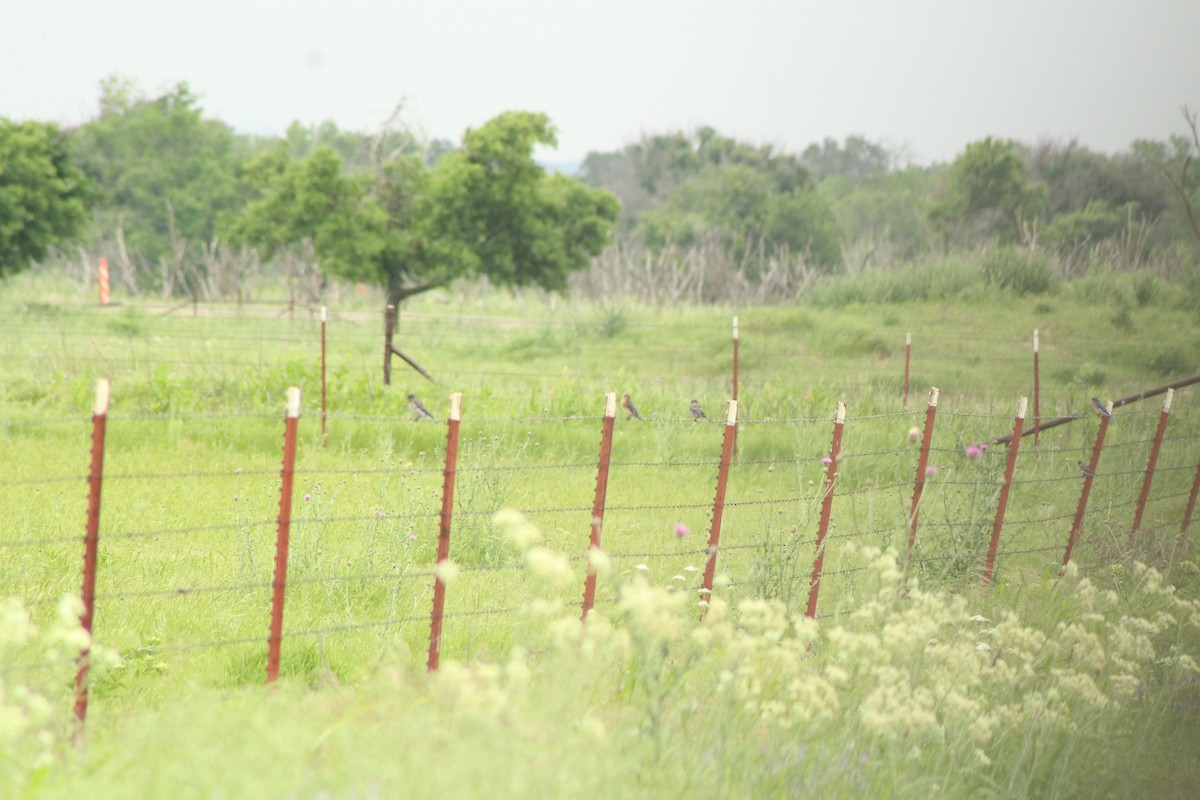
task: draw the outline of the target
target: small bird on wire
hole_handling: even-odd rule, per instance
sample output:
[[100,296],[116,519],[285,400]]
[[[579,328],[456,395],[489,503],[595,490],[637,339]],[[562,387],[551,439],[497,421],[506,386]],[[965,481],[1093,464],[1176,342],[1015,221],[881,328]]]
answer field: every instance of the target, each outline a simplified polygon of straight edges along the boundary
[[1096,472],[1092,470],[1081,460],[1077,461],[1077,466],[1081,474],[1085,477],[1096,477]]
[[1111,417],[1111,414],[1104,403],[1097,397],[1093,397],[1092,400],[1094,407],[1099,415],[1105,417]]
[[638,412],[636,408],[633,404],[629,393],[624,393],[622,401],[622,406],[628,413],[627,419],[636,419],[644,423],[645,421]]
[[416,420],[427,419],[434,420],[433,416],[423,405],[415,393],[408,393],[407,398],[410,409],[413,413]]
[[692,416],[695,421],[704,420],[708,421],[708,418],[698,401],[699,400],[694,399],[690,401],[689,410]]

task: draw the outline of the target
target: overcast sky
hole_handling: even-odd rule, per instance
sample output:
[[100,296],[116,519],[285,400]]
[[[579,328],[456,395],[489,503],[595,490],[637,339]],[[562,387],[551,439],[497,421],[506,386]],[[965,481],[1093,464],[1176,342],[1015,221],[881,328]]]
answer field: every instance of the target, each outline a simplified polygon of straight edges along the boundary
[[205,111],[241,132],[280,135],[291,122],[335,121],[343,129],[375,131],[400,101],[406,102],[406,120],[429,136],[459,140],[463,131],[506,109],[544,110],[559,128],[559,151],[540,155],[548,161],[576,161],[592,150],[616,150],[646,134],[711,125],[727,136],[797,151],[816,141],[856,134],[906,151],[915,163],[952,160],[967,143],[990,135],[1034,142],[1044,137],[1072,139],[1104,153],[1124,150],[1136,138],[1162,139],[1185,130],[1179,107],[1200,108],[1200,0],[1011,0],[992,2],[918,0],[795,2],[501,0],[465,2],[314,0],[0,0],[0,116],[78,124],[95,116],[101,78],[116,73],[136,80],[151,94],[187,80]]

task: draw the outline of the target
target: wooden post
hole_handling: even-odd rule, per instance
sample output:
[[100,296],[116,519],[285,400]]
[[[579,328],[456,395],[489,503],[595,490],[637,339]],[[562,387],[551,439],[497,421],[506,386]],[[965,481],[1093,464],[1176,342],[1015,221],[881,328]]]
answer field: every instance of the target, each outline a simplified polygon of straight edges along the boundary
[[1191,521],[1196,504],[1198,494],[1200,494],[1200,462],[1197,466],[1185,511],[1181,524],[1180,536],[1182,537],[1187,531]]
[[738,376],[739,366],[739,335],[738,316],[733,316],[733,350],[732,373],[732,400],[738,400],[739,380]]
[[1153,443],[1151,449],[1129,536],[1129,544],[1131,548],[1134,544],[1136,535],[1140,528],[1149,494],[1170,411],[1174,390],[1168,389],[1164,401]]
[[102,306],[107,306],[110,302],[110,282],[108,262],[106,257],[100,257],[98,264],[99,301]]
[[390,385],[391,381],[391,357],[394,349],[393,344],[393,339],[396,322],[396,310],[395,306],[389,304],[385,310],[385,337],[383,363],[383,381],[385,386]]
[[101,377],[96,385],[92,419],[93,427],[91,458],[88,482],[89,488],[84,545],[84,564],[81,591],[83,610],[80,619],[80,625],[89,635],[89,644],[78,654],[75,681],[75,695],[74,712],[77,722],[74,738],[76,744],[82,744],[85,736],[85,727],[89,696],[90,644],[93,627],[99,527],[105,446],[106,421],[110,395],[110,381]]
[[[448,417],[447,446],[445,460],[437,555],[437,565],[442,566],[449,558],[449,554],[452,514],[455,485],[462,401],[462,393],[452,393],[450,397],[450,407]],[[435,574],[435,578],[427,668],[428,672],[435,672],[439,667],[446,585],[442,574]]]
[[287,391],[287,400],[283,454],[281,472],[280,494],[270,630],[268,641],[267,684],[277,681],[280,662],[282,635],[282,627],[287,573],[291,510],[293,490],[298,418],[300,414],[301,395],[298,387],[290,387]]
[[926,478],[926,473],[940,390],[936,387],[932,387],[929,395],[921,447],[919,456],[909,517],[910,533],[908,544],[908,554],[910,558],[915,545],[920,505]]
[[1011,489],[1019,445],[1029,398],[1022,396],[1019,401],[1011,442],[1008,453],[1004,478],[1001,488],[983,577],[984,583],[990,583],[993,576],[998,546],[1008,499]]
[[[599,550],[601,546],[602,525],[605,506],[609,469],[611,458],[611,448],[617,402],[615,391],[605,394],[605,402],[591,524],[589,552]],[[585,621],[594,603],[597,579],[597,574],[589,558],[582,607],[582,619]]]
[[712,592],[719,547],[719,543],[728,477],[737,431],[737,413],[738,401],[731,399],[728,403],[721,458],[718,467],[718,475],[707,552],[707,560],[701,587],[699,592],[702,605],[701,620],[705,618]]

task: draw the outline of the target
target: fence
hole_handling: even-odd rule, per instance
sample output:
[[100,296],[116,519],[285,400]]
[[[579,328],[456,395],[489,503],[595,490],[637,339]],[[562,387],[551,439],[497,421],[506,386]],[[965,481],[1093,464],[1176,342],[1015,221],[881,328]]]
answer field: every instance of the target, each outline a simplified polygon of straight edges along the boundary
[[[24,597],[33,608],[49,608],[61,592],[78,588],[78,536],[71,519],[77,482],[87,482],[83,586],[84,628],[148,673],[176,659],[219,652],[226,677],[247,681],[304,673],[338,643],[367,640],[381,652],[403,655],[427,635],[429,669],[436,669],[443,650],[469,657],[486,630],[515,626],[536,595],[522,578],[527,565],[490,522],[497,508],[516,507],[576,566],[575,585],[541,592],[561,607],[577,606],[582,617],[615,604],[617,581],[597,568],[601,550],[620,576],[646,575],[696,595],[700,614],[710,596],[749,592],[777,598],[811,616],[826,616],[854,601],[854,574],[865,568],[851,542],[899,547],[909,569],[929,578],[994,581],[1005,574],[1056,573],[1091,533],[1091,564],[1133,549],[1168,549],[1188,531],[1200,483],[1194,418],[1180,435],[1168,423],[1175,391],[1167,389],[1161,410],[1107,406],[1067,429],[1054,420],[1026,431],[1024,398],[1013,413],[957,411],[931,390],[925,409],[855,415],[853,401],[812,417],[746,415],[735,400],[715,421],[663,414],[643,423],[617,412],[615,393],[593,399],[599,415],[472,417],[470,392],[452,396],[445,425],[387,415],[340,414],[323,406],[321,415],[301,415],[298,390],[287,391],[282,464],[278,458],[278,418],[244,413],[110,415],[105,381],[93,407],[89,473],[59,475],[33,465],[26,474],[0,481],[15,513],[0,547],[9,566],[5,593]],[[6,431],[58,441],[79,419],[6,420]],[[392,443],[388,463],[355,451],[334,452],[339,441],[373,435]],[[76,715],[87,715],[89,682],[87,652],[78,662]],[[146,451],[175,443],[178,455],[152,470],[137,467]],[[597,434],[601,440],[598,460],[555,460]],[[215,468],[195,469],[189,449],[228,448]],[[48,503],[68,509],[47,527],[36,514]],[[1032,448],[1021,436],[1053,427],[1059,431]],[[6,669],[39,669],[34,663],[6,665]],[[708,526],[707,543],[692,534]]]

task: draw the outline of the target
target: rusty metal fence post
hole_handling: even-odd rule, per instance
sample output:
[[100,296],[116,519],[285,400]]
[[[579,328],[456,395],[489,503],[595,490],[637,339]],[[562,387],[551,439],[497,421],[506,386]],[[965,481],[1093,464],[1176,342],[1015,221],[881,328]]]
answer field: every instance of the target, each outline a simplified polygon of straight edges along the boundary
[[1130,547],[1134,546],[1136,535],[1140,529],[1146,504],[1148,500],[1157,461],[1169,416],[1174,390],[1168,389],[1166,394],[1149,457],[1132,524],[1129,535],[1129,543]]
[[597,572],[590,556],[601,548],[601,538],[609,471],[616,405],[616,393],[610,392],[605,395],[604,415],[603,419],[591,524],[588,567],[585,582],[581,619],[585,621],[594,604],[597,580]]
[[1098,429],[1091,456],[1087,466],[1079,470],[1083,476],[1083,483],[1076,511],[1062,563],[1064,569],[1070,561],[1084,522],[1086,508],[1093,480],[1096,476],[1102,449],[1114,404],[1110,401],[1106,406],[1105,413],[1101,415]]
[[990,583],[994,574],[995,562],[1008,499],[1011,489],[1024,421],[1029,398],[1022,396],[1019,401],[1006,463],[1005,473],[999,496],[983,577],[984,583]]
[[719,464],[710,532],[707,550],[707,560],[701,587],[699,591],[702,609],[699,619],[703,620],[706,616],[714,582],[727,484],[737,431],[737,415],[738,401],[731,399],[728,403],[721,458]]
[[823,567],[824,547],[825,539],[830,521],[834,489],[840,456],[840,450],[846,411],[845,402],[838,401],[823,496],[822,507],[816,542],[816,555],[814,560],[806,611],[806,617],[815,618]]
[[83,609],[80,619],[80,626],[89,634],[89,645],[80,652],[77,658],[74,711],[77,722],[74,739],[78,745],[83,742],[89,697],[90,644],[93,627],[99,527],[103,473],[107,413],[110,396],[110,381],[101,377],[96,385],[92,419],[93,430],[90,467],[88,480],[89,488],[84,543],[84,562],[81,591]]
[[916,474],[909,518],[910,532],[908,543],[908,557],[910,558],[915,545],[920,505],[927,474],[929,454],[937,409],[938,400],[940,391],[937,387],[932,387],[930,391],[925,420],[921,446]]
[[287,390],[284,443],[281,471],[280,498],[277,528],[277,535],[268,653],[266,682],[270,684],[277,680],[279,671],[282,636],[282,627],[287,574],[291,511],[297,438],[297,429],[301,401],[299,388],[290,386]]
[[[450,397],[450,406],[448,418],[447,443],[445,461],[437,554],[437,564],[440,568],[448,561],[459,439],[462,399],[462,393],[452,393]],[[439,665],[442,634],[446,584],[443,575],[435,571],[435,578],[427,668],[430,673],[436,671]]]

